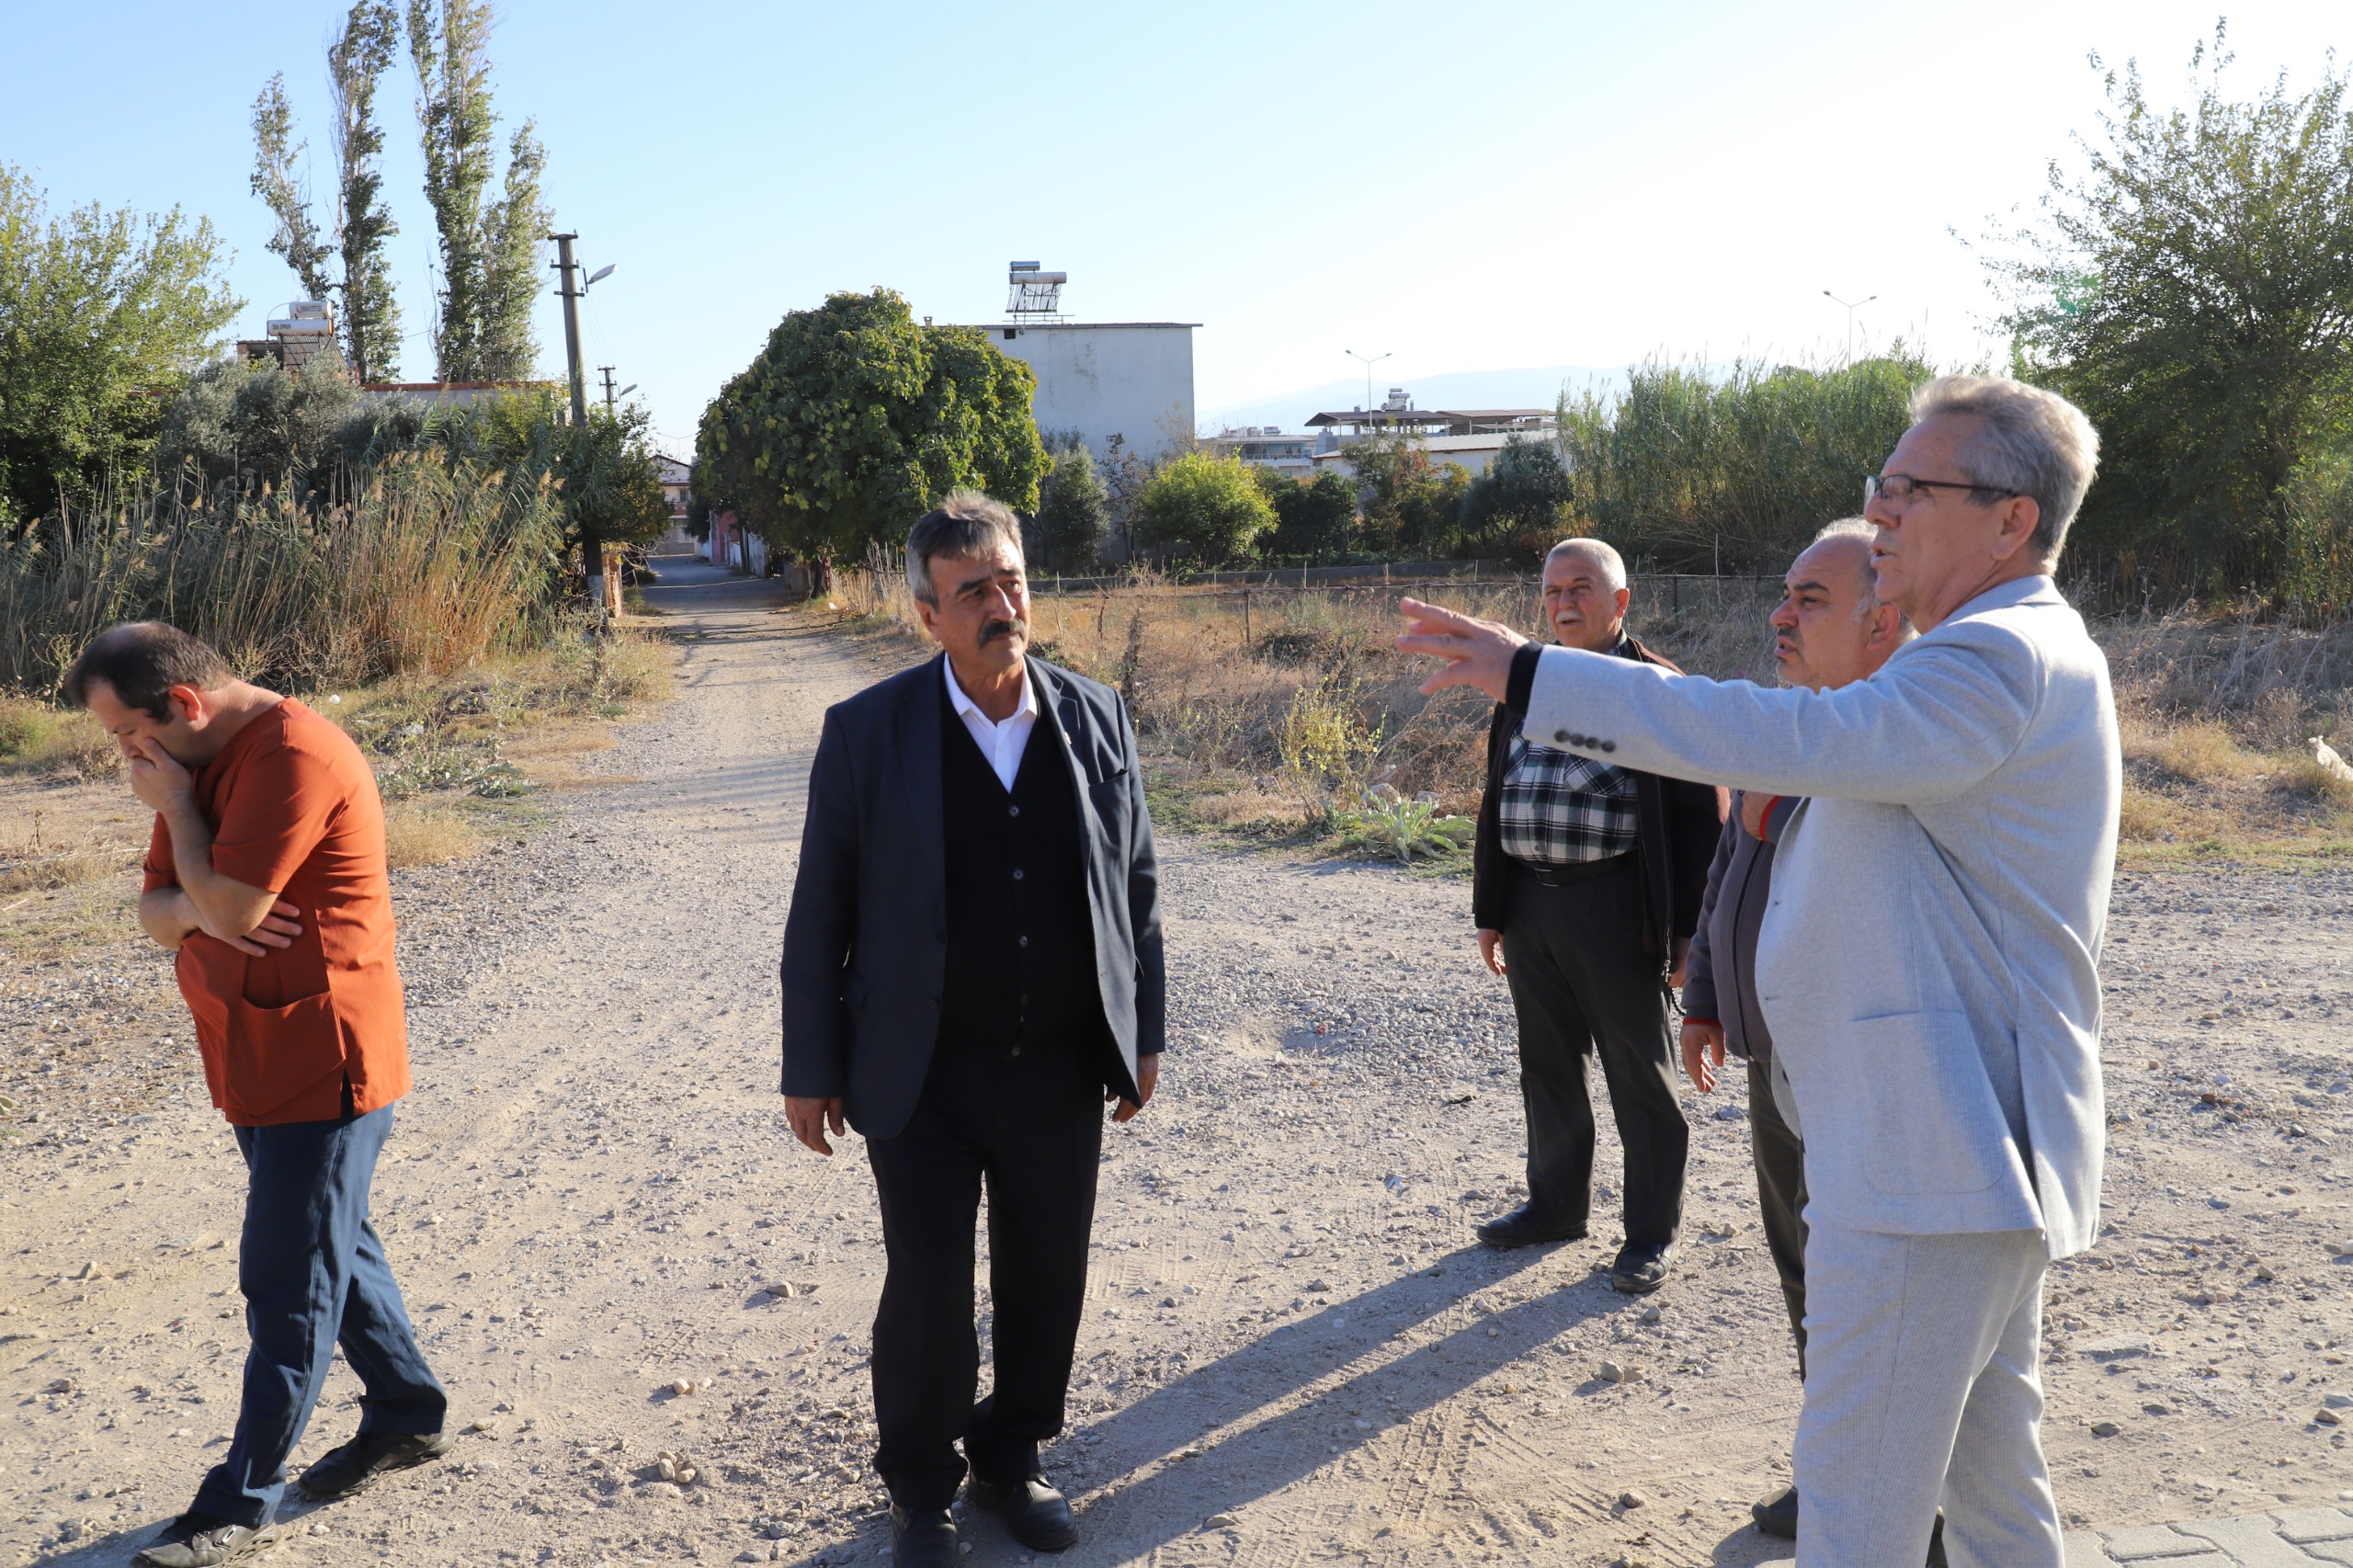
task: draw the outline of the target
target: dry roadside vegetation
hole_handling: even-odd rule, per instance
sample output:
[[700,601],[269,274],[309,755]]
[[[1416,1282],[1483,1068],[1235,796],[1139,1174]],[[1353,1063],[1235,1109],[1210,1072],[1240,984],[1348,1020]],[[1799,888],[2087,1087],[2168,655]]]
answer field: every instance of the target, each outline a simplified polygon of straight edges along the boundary
[[[610,722],[670,695],[674,653],[657,635],[628,627],[608,641],[561,633],[535,652],[483,659],[451,675],[405,675],[364,686],[297,694],[355,736],[371,761],[386,802],[389,855],[393,869],[443,863],[529,830],[541,815],[530,797],[579,781],[578,756],[611,746]],[[0,697],[0,966],[131,938],[137,885],[129,873],[145,852],[152,819],[121,781],[119,754],[88,716],[21,697]]]
[[[1126,692],[1155,768],[1155,800],[1173,821],[1256,836],[1347,846],[1348,815],[1369,790],[1432,795],[1443,812],[1472,812],[1482,787],[1486,700],[1458,690],[1427,700],[1414,689],[1425,672],[1390,653],[1395,597],[1407,590],[1536,632],[1542,618],[1533,580],[1240,588],[1185,586],[1147,576],[1123,586],[1061,594],[1032,585],[1039,653]],[[2314,761],[2313,736],[2353,755],[2347,687],[2353,683],[2353,622],[2308,629],[2190,610],[2094,619],[2094,632],[2109,653],[2123,730],[2127,778],[2120,858],[2127,867],[2233,865],[2291,868],[2340,864],[2353,855],[2353,783]],[[1631,625],[1647,642],[1693,673],[1722,678],[1773,679],[1767,619],[1779,590],[1770,578],[1637,579]],[[844,574],[830,606],[870,631],[921,638],[903,577],[881,571]]]

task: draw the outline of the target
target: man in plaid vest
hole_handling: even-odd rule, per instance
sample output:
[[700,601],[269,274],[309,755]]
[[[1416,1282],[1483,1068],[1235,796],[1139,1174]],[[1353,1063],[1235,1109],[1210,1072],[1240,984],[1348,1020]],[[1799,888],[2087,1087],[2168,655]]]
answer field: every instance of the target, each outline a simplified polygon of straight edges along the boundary
[[[1473,907],[1481,956],[1490,971],[1507,978],[1517,1012],[1529,1142],[1527,1202],[1480,1228],[1481,1239],[1499,1248],[1582,1239],[1587,1234],[1596,1131],[1585,1069],[1587,1054],[1597,1054],[1624,1152],[1623,1243],[1608,1271],[1617,1290],[1645,1294],[1663,1284],[1675,1261],[1688,1142],[1675,1075],[1666,1003],[1693,934],[1724,808],[1719,790],[1615,767],[1606,759],[1531,744],[1521,736],[1522,716],[1497,705],[1488,745],[1488,784],[1477,823]],[[1625,632],[1629,581],[1619,552],[1599,540],[1571,539],[1552,548],[1542,574],[1546,620],[1561,644],[1676,668]]]

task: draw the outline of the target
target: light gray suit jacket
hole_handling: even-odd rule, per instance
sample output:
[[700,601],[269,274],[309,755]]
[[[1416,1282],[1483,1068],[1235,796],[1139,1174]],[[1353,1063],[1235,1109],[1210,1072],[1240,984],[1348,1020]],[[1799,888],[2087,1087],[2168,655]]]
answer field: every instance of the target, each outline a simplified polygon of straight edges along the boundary
[[1538,656],[1524,732],[1532,742],[1598,755],[1630,767],[1756,791],[1805,797],[1780,846],[1756,960],[1760,1002],[1798,1102],[1813,1200],[1841,1225],[1877,1233],[1927,1233],[2040,1228],[2054,1258],[2088,1247],[2096,1236],[2105,1123],[2098,1051],[2100,955],[2116,845],[2122,768],[2106,659],[2048,576],[1993,587],[1899,652],[1870,680],[1823,693],[1668,676],[1653,666],[1553,647]]

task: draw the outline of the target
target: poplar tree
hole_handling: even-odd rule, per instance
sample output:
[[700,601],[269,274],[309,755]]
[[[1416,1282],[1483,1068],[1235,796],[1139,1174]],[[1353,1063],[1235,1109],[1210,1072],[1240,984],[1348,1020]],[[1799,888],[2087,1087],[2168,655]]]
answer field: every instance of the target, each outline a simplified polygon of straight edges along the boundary
[[333,290],[325,267],[331,252],[322,242],[311,211],[307,182],[296,168],[308,144],[293,140],[292,117],[280,74],[274,74],[255,103],[252,122],[256,142],[256,162],[249,185],[276,218],[278,226],[267,247],[286,260],[298,278],[307,298],[324,301]]
[[552,224],[552,215],[541,199],[540,179],[547,157],[536,136],[534,122],[527,119],[511,139],[501,199],[490,204],[484,217],[481,289],[482,314],[479,358],[482,380],[524,380],[533,374],[538,352],[530,313],[542,284],[541,245]]
[[398,230],[381,199],[382,135],[372,110],[376,87],[398,44],[398,17],[386,0],[357,0],[346,17],[343,34],[327,49],[328,77],[335,108],[337,179],[332,235],[322,237],[313,214],[307,181],[299,170],[308,144],[294,138],[292,115],[280,74],[274,74],[256,101],[253,116],[256,156],[250,187],[270,210],[278,224],[267,248],[287,260],[307,299],[339,299],[345,357],[361,381],[397,374],[399,312],[384,254],[385,241]]
[[400,231],[381,199],[381,155],[384,137],[374,113],[375,90],[399,48],[398,14],[386,0],[358,0],[347,15],[343,37],[328,50],[328,65],[336,121],[337,190],[336,230],[343,267],[343,326],[347,358],[360,381],[390,380],[399,375],[400,312],[385,253],[386,242]]
[[441,275],[434,335],[438,379],[445,381],[486,381],[482,365],[484,269],[483,195],[491,180],[494,123],[486,46],[493,17],[487,0],[439,0],[438,10],[432,0],[409,0],[406,17],[408,47],[418,86],[417,116],[425,165],[425,194],[435,214]]

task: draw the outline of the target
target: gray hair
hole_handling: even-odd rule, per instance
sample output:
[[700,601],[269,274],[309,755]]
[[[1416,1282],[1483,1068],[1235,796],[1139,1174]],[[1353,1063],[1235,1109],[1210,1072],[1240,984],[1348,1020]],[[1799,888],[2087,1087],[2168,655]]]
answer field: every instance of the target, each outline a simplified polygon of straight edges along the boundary
[[2078,408],[2055,392],[2001,376],[1947,375],[1930,381],[1913,396],[1910,412],[1915,425],[1938,415],[1974,417],[1983,424],[1956,449],[1955,460],[1964,476],[1978,486],[1970,498],[1980,506],[2018,494],[2036,500],[2040,515],[2031,543],[2046,561],[2054,562],[2097,470],[2099,442],[2096,429]]
[[910,532],[906,548],[906,569],[910,590],[920,602],[938,607],[937,590],[928,570],[935,556],[961,557],[976,555],[998,540],[1009,544],[1017,559],[1023,554],[1020,527],[1015,513],[1002,503],[977,491],[958,488],[915,523]]
[[1547,552],[1546,561],[1548,565],[1552,559],[1566,552],[1580,552],[1589,555],[1597,566],[1613,593],[1626,589],[1630,583],[1622,556],[1612,546],[1600,540],[1588,537],[1574,537],[1560,540]]
[[[1816,544],[1834,540],[1858,539],[1869,545],[1876,540],[1877,527],[1859,516],[1835,520],[1820,528],[1811,542]],[[1877,591],[1876,573],[1867,552],[1861,573],[1862,592],[1854,619],[1859,621],[1867,618],[1882,604]],[[1897,640],[1899,645],[1918,634],[1909,619],[1899,611]]]

